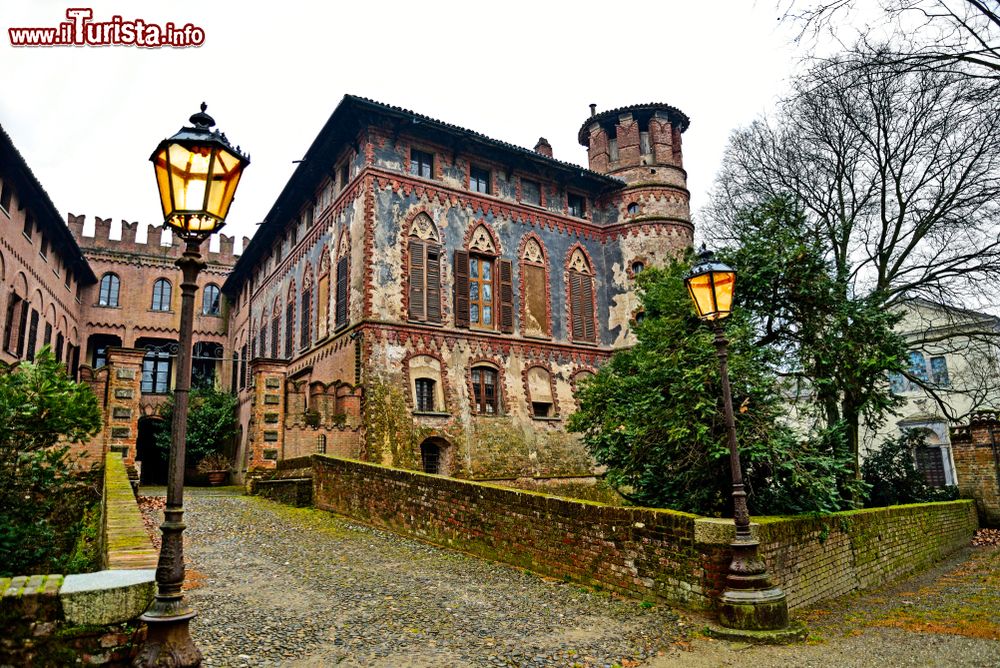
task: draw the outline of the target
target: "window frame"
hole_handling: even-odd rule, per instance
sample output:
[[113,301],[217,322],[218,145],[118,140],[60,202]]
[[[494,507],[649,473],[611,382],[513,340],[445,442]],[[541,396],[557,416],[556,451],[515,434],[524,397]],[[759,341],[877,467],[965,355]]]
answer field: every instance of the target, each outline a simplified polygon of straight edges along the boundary
[[492,173],[490,169],[473,164],[470,166],[468,184],[469,190],[481,194],[492,195]]
[[[567,206],[566,209],[568,215],[579,218],[586,218],[588,209],[586,196],[575,192],[567,192],[566,197]],[[579,207],[574,206],[575,203],[579,203]]]
[[[202,316],[221,317],[221,290],[219,286],[213,283],[209,283],[204,286],[202,293]],[[210,290],[214,293],[213,301],[209,304],[208,299]]]
[[434,179],[434,161],[435,157],[434,153],[411,147],[408,171],[409,175],[421,178],[430,179]]
[[[490,417],[503,415],[503,405],[500,387],[501,377],[499,368],[492,364],[476,363],[471,366],[469,379],[470,393],[470,405],[473,415],[485,416]],[[493,379],[493,394],[491,401],[486,393],[488,383],[484,382],[486,377],[482,374],[490,374]],[[492,406],[492,411],[488,410]]]
[[[414,379],[414,392],[415,412],[424,413],[433,413],[438,410],[436,404],[435,398],[436,386],[436,379],[427,377],[419,377]],[[429,400],[429,405],[425,402]]]
[[169,279],[161,277],[154,280],[150,310],[156,312],[171,312],[172,292],[172,285]]
[[[99,284],[99,294],[96,306],[104,308],[119,308],[120,300],[120,291],[121,279],[115,272],[107,272],[101,276]],[[105,279],[109,281],[106,289],[105,287]]]

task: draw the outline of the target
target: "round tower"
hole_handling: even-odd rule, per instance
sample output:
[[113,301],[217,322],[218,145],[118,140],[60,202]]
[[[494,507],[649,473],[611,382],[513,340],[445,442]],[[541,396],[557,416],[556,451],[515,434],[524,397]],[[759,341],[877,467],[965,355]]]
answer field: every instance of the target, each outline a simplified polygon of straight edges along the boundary
[[591,105],[591,114],[578,133],[579,142],[588,149],[589,166],[591,170],[619,178],[626,183],[624,187],[612,193],[606,201],[609,216],[607,226],[620,239],[623,266],[630,275],[650,263],[661,264],[670,256],[693,244],[693,227],[690,220],[689,197],[683,166],[681,136],[690,123],[688,117],[675,107],[660,102],[628,106],[597,113],[595,105]]

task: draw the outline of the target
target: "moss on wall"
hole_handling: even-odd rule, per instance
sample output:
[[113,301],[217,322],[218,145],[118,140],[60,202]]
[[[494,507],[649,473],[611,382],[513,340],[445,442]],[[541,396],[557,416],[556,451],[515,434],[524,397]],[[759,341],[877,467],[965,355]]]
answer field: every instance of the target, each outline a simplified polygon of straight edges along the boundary
[[414,427],[409,408],[399,382],[393,383],[379,375],[372,375],[366,384],[364,392],[365,438],[365,454],[368,461],[406,468],[416,468],[417,461],[414,455]]

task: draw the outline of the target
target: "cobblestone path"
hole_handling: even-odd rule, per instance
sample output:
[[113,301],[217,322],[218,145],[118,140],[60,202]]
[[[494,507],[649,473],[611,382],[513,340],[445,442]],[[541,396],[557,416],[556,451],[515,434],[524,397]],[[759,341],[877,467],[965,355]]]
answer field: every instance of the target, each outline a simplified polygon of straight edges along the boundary
[[674,653],[671,643],[683,635],[684,626],[673,611],[660,605],[647,610],[636,601],[622,600],[570,584],[547,580],[516,569],[451,552],[358,525],[321,511],[290,508],[255,497],[190,488],[186,490],[187,556],[189,563],[188,597],[198,613],[191,630],[208,666],[435,666],[640,666],[654,656]]

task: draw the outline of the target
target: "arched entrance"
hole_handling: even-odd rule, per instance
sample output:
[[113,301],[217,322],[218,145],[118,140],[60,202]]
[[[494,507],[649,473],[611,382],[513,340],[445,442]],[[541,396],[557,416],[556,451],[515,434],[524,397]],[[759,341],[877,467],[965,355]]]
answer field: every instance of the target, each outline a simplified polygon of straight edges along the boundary
[[136,445],[136,459],[141,463],[140,484],[147,485],[165,485],[167,480],[167,452],[160,449],[156,446],[156,433],[162,429],[169,430],[170,427],[163,418],[156,416],[147,416],[139,419],[138,424],[138,433]]
[[447,440],[439,437],[431,437],[424,440],[420,446],[421,468],[425,473],[447,475],[449,475],[450,470],[451,448]]

